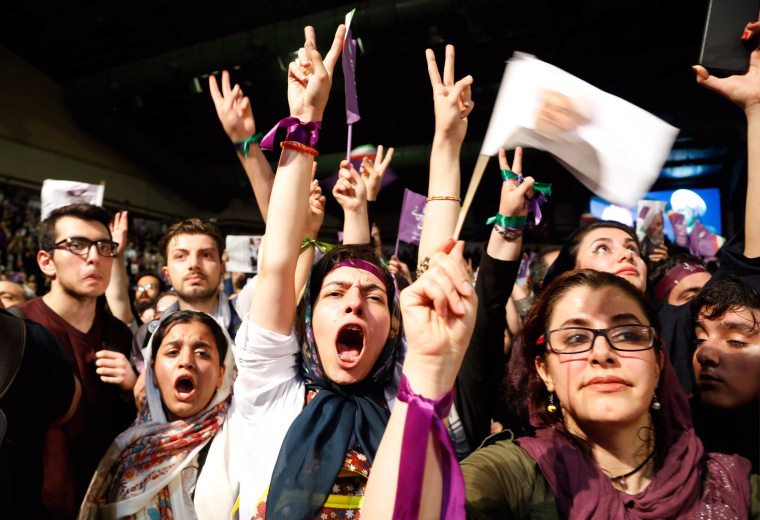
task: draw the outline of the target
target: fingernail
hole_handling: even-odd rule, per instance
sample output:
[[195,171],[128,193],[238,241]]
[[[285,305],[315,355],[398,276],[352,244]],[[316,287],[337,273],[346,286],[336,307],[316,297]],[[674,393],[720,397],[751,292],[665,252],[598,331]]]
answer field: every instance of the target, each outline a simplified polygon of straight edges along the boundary
[[692,66],[693,71],[698,74],[699,72],[699,68],[698,70],[697,66]]
[[460,314],[464,314],[465,312],[465,307],[463,302],[461,301],[459,301],[457,305],[457,309]]
[[740,39],[747,40],[750,38],[750,32],[748,31],[744,31]]
[[463,292],[463,294],[468,295],[468,296],[472,294],[473,290],[473,288],[472,284],[468,281],[464,281],[462,284]]

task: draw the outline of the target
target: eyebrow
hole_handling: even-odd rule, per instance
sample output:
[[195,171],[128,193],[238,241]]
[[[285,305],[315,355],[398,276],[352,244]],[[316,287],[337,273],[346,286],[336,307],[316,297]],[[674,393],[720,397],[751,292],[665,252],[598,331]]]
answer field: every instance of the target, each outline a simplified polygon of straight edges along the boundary
[[[171,249],[171,253],[181,252],[185,253],[189,253],[190,249],[183,247],[179,247]],[[204,247],[206,248],[201,248],[196,250],[202,252],[211,251],[215,252],[217,248],[211,247]]]
[[[379,290],[386,294],[386,288],[382,287],[377,284],[373,282],[369,282],[360,284],[360,289],[364,292],[375,290]],[[343,288],[353,286],[353,282],[348,281],[344,280],[334,280],[327,283],[323,285],[323,290],[327,287],[332,285],[336,285]]]
[[[718,324],[718,327],[722,330],[732,331],[742,333],[748,336],[754,336],[757,332],[757,327],[751,324],[733,320],[731,321],[723,321]],[[695,324],[695,328],[699,328],[706,331],[704,321],[713,321],[711,320],[698,320]]]
[[[641,319],[632,313],[620,313],[611,317],[610,321],[614,324],[625,324],[632,323],[641,324]],[[589,320],[584,318],[572,318],[563,322],[560,327],[576,326],[581,327],[588,327]]]
[[[183,345],[184,341],[181,337],[180,339],[173,340],[162,344],[160,348],[167,346],[178,346]],[[193,343],[193,348],[202,347],[210,349],[214,347],[208,343],[203,341],[199,340]]]

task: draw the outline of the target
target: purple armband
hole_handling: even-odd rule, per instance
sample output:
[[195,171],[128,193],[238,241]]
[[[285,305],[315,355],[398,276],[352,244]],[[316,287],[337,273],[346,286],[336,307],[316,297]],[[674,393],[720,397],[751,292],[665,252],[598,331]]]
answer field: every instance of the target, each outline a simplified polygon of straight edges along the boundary
[[406,376],[402,374],[397,397],[400,401],[408,403],[408,408],[401,450],[398,481],[393,518],[417,519],[419,515],[428,439],[431,430],[442,459],[443,480],[441,514],[441,519],[460,519],[465,517],[465,489],[463,477],[444,420],[448,415],[454,399],[454,389],[434,401],[413,393]]
[[321,121],[302,122],[297,118],[292,116],[283,119],[276,124],[264,137],[261,141],[260,148],[271,151],[274,145],[275,134],[279,128],[286,128],[286,136],[285,141],[292,141],[297,142],[312,148],[316,148],[321,127]]

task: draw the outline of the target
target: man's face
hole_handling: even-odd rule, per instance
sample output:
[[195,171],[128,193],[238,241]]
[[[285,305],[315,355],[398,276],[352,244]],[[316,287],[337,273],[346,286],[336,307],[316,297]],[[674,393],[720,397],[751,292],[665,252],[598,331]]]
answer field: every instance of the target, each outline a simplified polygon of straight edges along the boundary
[[186,303],[206,302],[212,298],[216,297],[221,278],[224,272],[224,265],[221,261],[215,240],[211,236],[204,234],[178,234],[171,239],[167,246],[166,266],[162,268],[165,275],[181,300]]
[[135,297],[136,302],[146,302],[153,303],[158,296],[160,287],[158,278],[152,275],[145,275],[138,279],[136,288]]
[[52,283],[74,298],[95,298],[104,294],[110,280],[113,257],[105,257],[100,255],[94,242],[101,240],[110,240],[108,229],[101,222],[84,220],[70,216],[63,216],[57,222],[55,227],[56,233],[55,242],[74,237],[84,238],[94,243],[86,254],[77,254],[67,249],[65,243],[52,251],[39,251],[38,256],[38,262],[44,273],[52,278]]
[[739,408],[757,401],[760,395],[760,332],[756,324],[760,317],[760,310],[745,307],[728,311],[717,319],[709,320],[700,315],[695,325],[697,340],[693,360],[695,377],[701,399],[708,406],[725,409]]
[[0,281],[0,308],[6,308],[23,303],[25,300],[22,287],[18,284],[10,281]]
[[557,92],[547,91],[543,94],[541,107],[538,111],[536,125],[536,130],[545,135],[552,136],[559,134],[571,132],[579,126],[580,122],[580,118],[573,107],[572,100],[568,97]]

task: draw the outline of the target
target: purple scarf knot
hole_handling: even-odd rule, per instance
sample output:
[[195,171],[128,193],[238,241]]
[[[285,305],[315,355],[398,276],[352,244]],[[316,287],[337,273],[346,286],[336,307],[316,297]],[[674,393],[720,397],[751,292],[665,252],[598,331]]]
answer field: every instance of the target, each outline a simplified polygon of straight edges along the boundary
[[399,474],[393,518],[415,519],[419,517],[420,504],[428,438],[428,432],[433,432],[435,445],[439,447],[443,464],[443,483],[441,513],[441,518],[456,519],[465,518],[465,489],[463,477],[446,427],[443,420],[447,417],[454,399],[454,388],[436,400],[428,399],[413,393],[406,376],[402,374],[397,397],[400,401],[408,403],[408,408],[402,443]]

